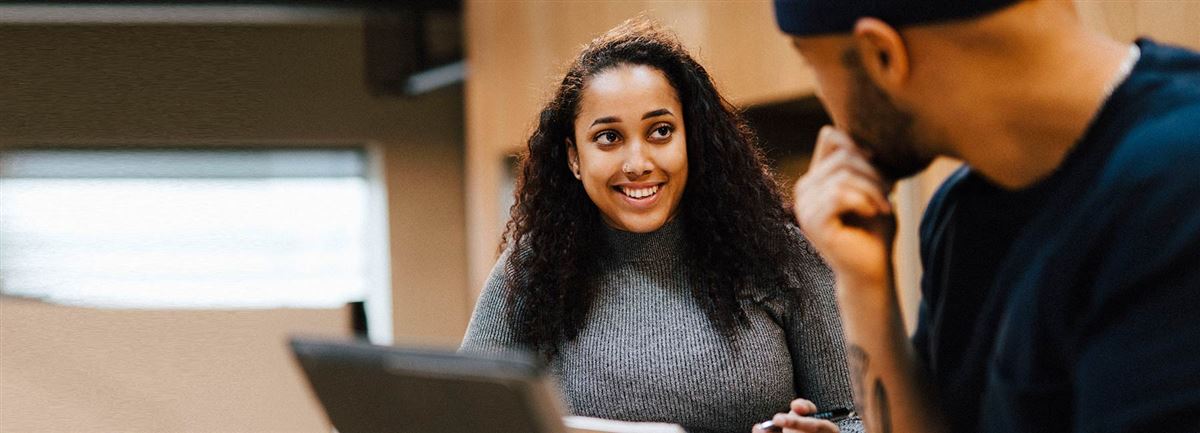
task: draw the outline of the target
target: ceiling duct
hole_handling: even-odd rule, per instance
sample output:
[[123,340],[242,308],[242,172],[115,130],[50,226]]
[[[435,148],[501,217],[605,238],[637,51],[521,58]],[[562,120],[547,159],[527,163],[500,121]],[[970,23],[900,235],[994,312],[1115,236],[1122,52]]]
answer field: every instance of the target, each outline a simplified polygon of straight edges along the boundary
[[400,6],[368,9],[364,15],[365,65],[366,81],[369,91],[376,96],[412,96],[462,82],[466,74],[466,64],[463,57],[462,16],[461,3],[457,1],[438,2],[407,2]]

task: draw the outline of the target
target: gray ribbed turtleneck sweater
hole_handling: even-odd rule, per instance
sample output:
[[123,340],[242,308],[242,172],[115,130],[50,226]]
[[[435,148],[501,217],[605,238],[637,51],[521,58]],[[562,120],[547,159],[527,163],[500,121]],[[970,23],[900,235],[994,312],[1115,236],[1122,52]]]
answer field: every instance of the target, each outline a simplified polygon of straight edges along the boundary
[[[852,400],[839,318],[835,303],[830,270],[811,251],[787,271],[802,296],[796,302],[767,290],[745,294],[742,302],[751,321],[739,333],[737,346],[728,345],[690,293],[682,258],[682,229],[673,221],[654,233],[636,234],[607,228],[597,282],[599,290],[588,321],[576,340],[565,344],[550,366],[573,414],[621,420],[679,423],[691,432],[749,433],[753,424],[770,418],[776,412],[787,411],[789,401],[798,396],[813,400],[821,409],[852,405]],[[480,297],[461,348],[465,351],[486,352],[502,348],[519,348],[507,310],[509,288],[505,282],[505,265],[511,252],[506,252],[497,263]],[[842,422],[842,431],[862,431],[861,423],[856,420]]]

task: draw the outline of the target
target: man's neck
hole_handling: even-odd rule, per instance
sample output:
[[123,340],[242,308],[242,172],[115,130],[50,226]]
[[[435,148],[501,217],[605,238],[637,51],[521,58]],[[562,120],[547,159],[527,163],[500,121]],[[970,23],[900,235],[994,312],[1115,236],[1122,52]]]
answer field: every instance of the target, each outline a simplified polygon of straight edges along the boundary
[[1088,31],[1050,39],[1029,50],[1014,54],[1013,59],[1020,64],[1007,74],[994,74],[998,80],[976,93],[977,121],[967,122],[960,128],[950,128],[950,149],[986,177],[1006,188],[1019,189],[1027,187],[1047,177],[1057,169],[1080,140],[1105,102],[1129,52],[1128,46]]

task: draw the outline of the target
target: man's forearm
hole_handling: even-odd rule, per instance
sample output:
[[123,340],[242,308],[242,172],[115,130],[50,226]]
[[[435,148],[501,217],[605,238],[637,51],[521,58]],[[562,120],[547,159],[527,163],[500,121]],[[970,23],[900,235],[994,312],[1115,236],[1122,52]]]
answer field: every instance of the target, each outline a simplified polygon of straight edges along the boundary
[[924,372],[905,331],[893,285],[889,282],[854,281],[839,276],[837,283],[838,301],[847,340],[847,354],[857,407],[870,433],[940,433],[946,431],[945,424],[924,377]]

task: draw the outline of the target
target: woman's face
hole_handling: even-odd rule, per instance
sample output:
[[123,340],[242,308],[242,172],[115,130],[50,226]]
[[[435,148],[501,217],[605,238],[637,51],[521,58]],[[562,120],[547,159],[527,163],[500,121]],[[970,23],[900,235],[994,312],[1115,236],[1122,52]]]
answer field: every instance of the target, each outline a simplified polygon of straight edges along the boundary
[[571,169],[601,213],[607,224],[619,230],[642,233],[655,231],[676,215],[688,176],[687,150],[682,107],[677,94],[663,73],[655,68],[642,65],[619,65],[592,76],[582,91],[578,115],[575,120],[573,142],[567,144]]

